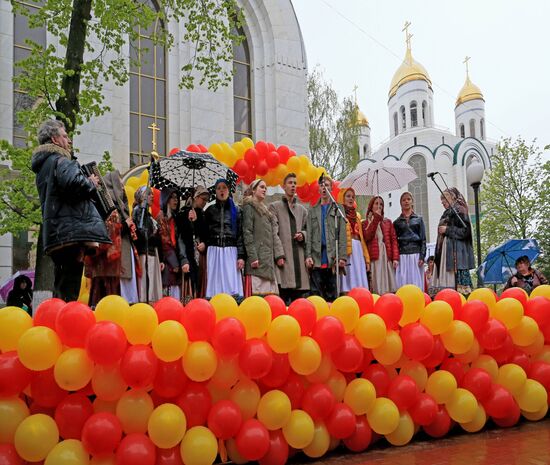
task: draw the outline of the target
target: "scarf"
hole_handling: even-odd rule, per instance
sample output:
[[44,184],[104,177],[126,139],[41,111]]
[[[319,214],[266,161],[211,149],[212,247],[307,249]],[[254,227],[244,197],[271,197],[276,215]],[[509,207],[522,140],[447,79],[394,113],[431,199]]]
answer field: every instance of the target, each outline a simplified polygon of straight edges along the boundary
[[350,226],[352,235],[358,236],[359,234],[359,230],[360,226],[357,220],[357,215],[356,208],[354,207],[348,207],[344,205],[345,214]]

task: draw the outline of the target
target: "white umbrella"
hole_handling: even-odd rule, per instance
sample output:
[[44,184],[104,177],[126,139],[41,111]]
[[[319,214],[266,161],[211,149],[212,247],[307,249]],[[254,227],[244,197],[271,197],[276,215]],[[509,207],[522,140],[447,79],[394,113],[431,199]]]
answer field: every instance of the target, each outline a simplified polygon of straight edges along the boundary
[[376,162],[363,162],[341,182],[340,188],[353,188],[357,195],[369,195],[369,196],[400,189],[418,177],[413,167],[402,161],[394,160],[385,160]]

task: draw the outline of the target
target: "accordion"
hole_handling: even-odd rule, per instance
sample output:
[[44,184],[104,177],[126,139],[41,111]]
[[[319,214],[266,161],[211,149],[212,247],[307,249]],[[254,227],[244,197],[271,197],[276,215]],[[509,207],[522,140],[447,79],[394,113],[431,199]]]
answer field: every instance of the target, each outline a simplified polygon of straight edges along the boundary
[[113,200],[100,173],[96,162],[91,162],[81,166],[83,174],[87,177],[91,176],[92,174],[98,177],[99,181],[98,185],[96,187],[96,193],[93,199],[92,199],[98,212],[104,221],[105,221],[116,208]]

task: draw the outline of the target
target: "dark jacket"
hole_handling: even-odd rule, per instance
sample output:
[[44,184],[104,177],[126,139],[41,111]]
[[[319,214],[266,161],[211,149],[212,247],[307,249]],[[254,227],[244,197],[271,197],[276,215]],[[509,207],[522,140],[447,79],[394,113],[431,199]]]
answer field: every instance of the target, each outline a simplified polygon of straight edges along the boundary
[[43,224],[43,241],[45,253],[50,254],[52,250],[77,243],[110,243],[104,222],[97,211],[92,199],[96,191],[94,184],[82,174],[79,162],[72,160],[69,152],[54,144],[44,144],[35,149],[32,159],[32,169],[36,174],[36,183],[41,204]]
[[458,213],[467,227],[464,227],[454,211],[449,208],[445,210],[438,224],[448,226],[444,235],[438,234],[435,256],[435,262],[439,270],[442,253],[443,238],[447,237],[446,258],[446,271],[454,271],[455,267],[455,256],[456,258],[456,270],[468,270],[473,269],[475,265],[472,241],[471,224],[468,216],[460,213]]
[[195,242],[206,242],[206,238],[208,234],[208,229],[205,218],[205,214],[203,210],[199,208],[194,208],[197,219],[193,222],[190,221],[188,217],[191,207],[187,206],[182,209],[177,215],[176,222],[181,240],[183,244],[183,251],[185,256],[184,263],[189,263],[191,267],[197,267],[198,263],[195,259]]
[[[25,310],[29,313],[33,312],[32,311],[32,303],[33,297],[32,282],[28,276],[24,275],[20,275],[15,278],[14,283],[13,289],[8,293],[6,304],[8,306],[13,306],[21,308]],[[21,283],[26,282],[26,288],[21,290]]]
[[[540,271],[530,268],[530,275],[524,276],[518,272],[509,278],[504,288],[507,289],[513,287],[518,287],[524,290],[529,293],[535,288],[540,285],[548,284],[548,281],[544,275]],[[517,282],[512,285],[512,279],[513,277],[517,278]]]
[[399,261],[399,251],[395,229],[390,219],[384,218],[379,214],[373,212],[372,221],[365,220],[362,224],[364,238],[366,242],[371,262],[379,259],[380,252],[376,235],[376,231],[379,224],[383,235],[383,240],[386,248],[386,252],[388,261]]
[[137,241],[135,241],[135,245],[138,255],[145,255],[148,249],[148,255],[154,256],[156,250],[161,262],[163,259],[162,248],[160,234],[160,230],[158,224],[153,219],[147,207],[146,209],[141,205],[137,205],[133,208],[132,217],[136,227],[137,237]]
[[231,247],[237,247],[238,259],[245,259],[245,253],[242,229],[242,216],[241,209],[235,205],[237,215],[236,220],[235,231],[232,224],[230,205],[228,201],[222,202],[216,200],[214,204],[210,205],[205,211],[205,219],[208,229],[207,228],[206,246]]
[[424,223],[422,217],[417,215],[413,212],[408,220],[401,214],[393,223],[397,238],[400,255],[414,254],[419,253],[420,260],[424,260],[426,253],[426,236]]

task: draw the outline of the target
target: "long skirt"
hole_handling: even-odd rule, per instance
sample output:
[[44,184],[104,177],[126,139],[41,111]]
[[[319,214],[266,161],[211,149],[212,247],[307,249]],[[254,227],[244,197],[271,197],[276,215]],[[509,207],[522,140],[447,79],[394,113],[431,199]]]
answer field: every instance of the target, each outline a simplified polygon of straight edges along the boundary
[[439,266],[435,263],[432,279],[429,288],[429,292],[430,296],[434,296],[438,292],[443,289],[450,288],[455,289],[455,270],[447,271],[447,265],[446,263],[448,242],[446,236],[443,241]]
[[360,240],[352,239],[352,253],[348,257],[348,262],[349,266],[345,266],[346,274],[340,276],[340,288],[341,292],[348,292],[354,288],[358,287],[369,288],[365,261]]
[[277,282],[274,279],[273,281],[263,278],[256,276],[251,276],[252,294],[255,295],[260,295],[260,296],[272,294],[278,295],[279,293]]
[[88,305],[93,308],[94,308],[101,299],[109,295],[118,295],[120,292],[120,279],[117,277],[96,277],[91,279],[91,286],[89,296],[89,300]]
[[[153,303],[161,299],[163,295],[162,280],[161,278],[160,263],[157,252],[155,250],[155,256],[148,255],[147,262],[147,268],[146,265],[146,255],[140,255],[139,257],[142,271],[142,275],[139,282],[139,290],[140,302],[146,302]],[[150,277],[147,283],[147,275]],[[149,291],[147,294],[147,286]],[[146,274],[146,268],[148,273]]]
[[207,250],[207,270],[208,274],[207,279],[206,298],[210,298],[220,293],[225,293],[234,296],[243,297],[243,282],[241,274],[237,267],[237,262],[238,256],[236,247],[224,247],[210,246]]
[[376,236],[379,248],[379,260],[371,261],[372,291],[373,292],[379,295],[396,291],[395,276],[395,271],[393,267],[392,261],[388,260],[387,252],[380,227],[378,225]]
[[424,270],[423,266],[419,266],[418,264],[420,257],[420,253],[415,253],[411,254],[400,255],[399,264],[396,270],[396,286],[399,288],[405,285],[410,284],[417,286],[422,290],[424,290]]
[[127,302],[132,304],[139,302],[138,292],[138,288],[136,276],[135,263],[135,259],[134,254],[132,249],[130,249],[131,271],[131,279],[124,278],[120,278],[120,294]]

